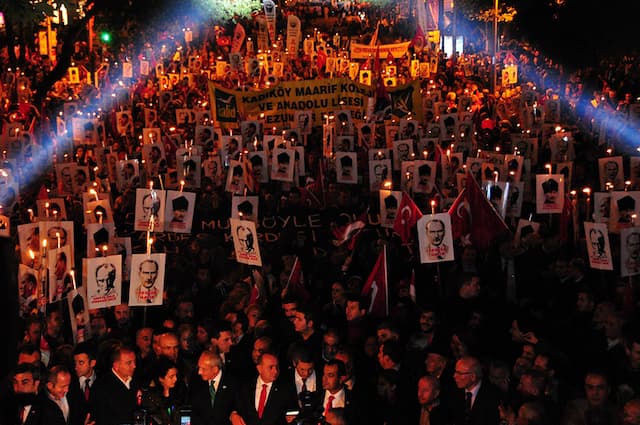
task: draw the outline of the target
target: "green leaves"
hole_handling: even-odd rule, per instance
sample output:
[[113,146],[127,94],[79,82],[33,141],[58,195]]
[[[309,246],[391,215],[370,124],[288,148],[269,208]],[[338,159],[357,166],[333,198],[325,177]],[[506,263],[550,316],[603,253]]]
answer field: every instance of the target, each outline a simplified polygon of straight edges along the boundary
[[202,8],[216,21],[226,21],[234,19],[236,17],[249,18],[252,13],[260,11],[262,8],[262,2],[259,0],[198,0]]

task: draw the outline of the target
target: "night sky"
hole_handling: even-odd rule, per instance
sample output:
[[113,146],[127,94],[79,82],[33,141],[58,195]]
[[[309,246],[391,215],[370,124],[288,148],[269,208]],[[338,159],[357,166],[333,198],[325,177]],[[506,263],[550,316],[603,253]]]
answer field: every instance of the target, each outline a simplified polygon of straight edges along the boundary
[[631,7],[637,3],[627,0],[608,0],[604,1],[584,0],[567,0],[563,8],[549,8],[549,0],[520,0],[516,6],[518,12],[516,33],[540,46],[542,52],[569,66],[582,66],[595,64],[599,58],[606,56],[621,55],[635,51],[640,44],[637,33],[638,21],[637,6]]

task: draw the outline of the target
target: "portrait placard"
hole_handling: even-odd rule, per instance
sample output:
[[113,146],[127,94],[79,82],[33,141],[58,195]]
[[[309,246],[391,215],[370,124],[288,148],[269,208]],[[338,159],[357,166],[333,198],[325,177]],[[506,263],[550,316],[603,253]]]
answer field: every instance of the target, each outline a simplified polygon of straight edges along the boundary
[[417,228],[420,253],[420,263],[436,263],[454,260],[454,255],[453,242],[450,217],[448,213],[441,213],[437,214],[431,214],[422,216],[417,223]]
[[131,277],[129,293],[129,306],[153,306],[162,305],[165,279],[165,274],[166,254],[162,253],[148,254],[133,254],[131,262]]

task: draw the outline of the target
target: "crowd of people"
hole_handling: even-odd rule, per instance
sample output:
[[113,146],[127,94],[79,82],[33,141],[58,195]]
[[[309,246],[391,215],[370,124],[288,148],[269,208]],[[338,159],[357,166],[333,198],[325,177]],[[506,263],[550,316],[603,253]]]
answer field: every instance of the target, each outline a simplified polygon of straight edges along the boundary
[[[229,57],[233,28],[210,27],[181,19],[152,31],[131,21],[121,31],[121,39],[138,40],[89,50],[78,42],[74,56],[75,73],[55,84],[42,108],[31,105],[31,89],[51,67],[46,58],[33,54],[21,71],[3,69],[3,144],[5,152],[1,175],[2,235],[16,239],[19,262],[35,272],[20,282],[18,325],[23,332],[12,372],[1,382],[0,424],[195,424],[269,425],[285,423],[347,425],[640,424],[640,347],[635,284],[637,268],[621,264],[620,231],[601,232],[593,243],[581,222],[609,221],[609,212],[600,211],[595,192],[633,194],[640,186],[633,159],[640,61],[633,57],[605,62],[591,69],[568,72],[526,42],[511,41],[502,46],[501,66],[518,65],[518,83],[507,80],[491,91],[491,58],[482,52],[461,53],[453,60],[432,49],[410,51],[401,58],[381,58],[364,70],[392,67],[397,86],[419,80],[424,116],[393,116],[393,87],[376,87],[377,121],[352,117],[348,109],[336,111],[327,122],[309,123],[309,114],[280,128],[286,136],[277,138],[258,116],[242,116],[234,129],[219,128],[211,109],[210,84],[250,93],[280,82],[350,77],[349,68],[330,70],[313,54],[289,55],[278,76],[250,64],[258,49],[244,49],[247,67],[217,69],[217,63]],[[414,228],[406,239],[394,232],[395,215],[402,215],[401,201],[377,189],[403,189],[423,212],[445,212],[463,190],[467,170],[484,187],[494,187],[486,195],[517,237],[500,235],[487,248],[461,237],[444,249],[445,223],[438,218],[426,226],[437,252],[435,263],[423,264]],[[162,262],[147,260],[127,273],[140,276],[140,287],[133,292],[162,305],[135,308],[125,294],[117,305],[88,311],[88,323],[78,322],[81,309],[65,299],[87,284],[80,263],[103,248],[109,253],[166,252],[163,293],[153,292]],[[337,58],[348,51],[349,38],[338,35],[354,13],[368,43],[376,29],[354,5],[329,14],[329,5],[320,6],[317,17],[299,4],[295,10],[304,29],[337,15],[329,34],[316,29],[308,35]],[[238,215],[255,221],[262,266],[237,263],[229,221]],[[152,248],[148,239],[161,205],[151,193],[139,201],[150,230],[137,228],[137,188],[166,188],[185,193],[173,199],[170,232],[155,232]],[[60,291],[39,292],[36,267],[43,240],[65,247],[67,237],[74,245],[51,269]],[[387,309],[382,315],[370,308],[375,294],[362,292],[383,246],[388,257]],[[535,174],[551,174],[564,176],[566,200],[557,199],[558,181],[544,181],[542,202],[560,203],[561,214],[538,213]],[[20,237],[18,226],[64,219],[73,223],[35,237]],[[122,268],[105,263],[95,270],[96,281],[113,283]],[[500,210],[507,202],[500,181],[520,187],[520,200]],[[606,270],[591,269],[590,249],[600,250],[612,267]],[[426,76],[412,71],[411,55],[432,66]],[[246,20],[247,42],[260,39],[258,23]],[[403,165],[424,157],[414,183]],[[296,170],[276,178],[280,159]],[[115,237],[129,240],[130,250],[116,248]],[[357,235],[347,233],[353,223],[363,223]],[[78,272],[65,280],[72,258]],[[625,201],[608,204],[622,215]],[[283,37],[277,38],[274,49],[284,51]],[[253,161],[259,151],[267,152],[263,162]],[[285,29],[284,11],[275,28]],[[327,139],[336,141],[327,153]]]

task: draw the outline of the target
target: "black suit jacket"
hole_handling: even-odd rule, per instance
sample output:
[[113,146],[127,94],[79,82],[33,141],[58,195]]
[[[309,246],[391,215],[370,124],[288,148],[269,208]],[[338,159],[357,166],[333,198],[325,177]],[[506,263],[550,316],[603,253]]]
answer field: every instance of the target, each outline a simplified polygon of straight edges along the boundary
[[129,389],[116,377],[112,370],[99,377],[91,388],[90,403],[90,408],[91,418],[95,421],[95,425],[119,425],[123,423],[132,423],[134,413],[138,406],[137,397],[139,389],[135,380],[132,381]]
[[[344,405],[346,421],[349,425],[355,425],[364,424],[369,422],[369,416],[364,405],[360,403],[360,399],[355,396],[353,392],[345,388],[345,407]],[[315,393],[315,397],[313,403],[312,414],[313,416],[307,419],[318,420],[323,417],[324,411],[326,406],[324,404],[325,390],[320,390]]]
[[46,390],[41,396],[42,415],[47,425],[83,425],[86,415],[86,411],[80,400],[72,394],[67,393],[67,400],[69,407],[69,412],[68,419],[65,421],[62,411],[58,405],[48,397]]
[[42,406],[38,403],[39,404],[32,405],[28,415],[23,425],[39,425],[44,423],[44,418]]
[[2,402],[0,404],[2,408],[2,417],[0,417],[0,423],[3,425],[22,425],[20,421],[20,413],[24,406],[25,405],[30,405],[31,407],[23,425],[39,425],[43,423],[43,416],[42,401],[39,396],[33,395],[27,402],[23,397],[22,399],[11,391],[9,394],[2,398]]
[[229,416],[234,407],[236,397],[239,390],[239,383],[235,378],[226,372],[223,372],[221,381],[217,389],[213,407],[210,401],[209,386],[208,382],[199,378],[192,383],[190,391],[192,425],[216,424],[221,425],[229,424]]
[[291,369],[287,370],[283,377],[287,382],[293,386],[296,392],[296,398],[300,407],[301,412],[306,410],[311,407],[311,403],[315,400],[316,394],[318,392],[322,392],[322,376],[316,370],[314,378],[315,384],[315,392],[307,391],[307,393],[303,395],[302,392],[298,392],[295,381],[296,377],[295,368],[292,367]]
[[256,380],[249,380],[240,389],[238,396],[235,410],[241,415],[247,425],[281,425],[286,423],[286,417],[285,412],[293,410],[299,410],[294,386],[283,380],[277,380],[273,382],[272,387],[267,398],[262,418],[259,419],[255,404],[256,388]]
[[450,407],[450,411],[453,417],[455,425],[496,425],[499,421],[499,413],[498,408],[500,401],[499,391],[487,381],[483,380],[471,410],[468,419],[465,414],[465,391],[459,388],[452,396]]

